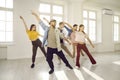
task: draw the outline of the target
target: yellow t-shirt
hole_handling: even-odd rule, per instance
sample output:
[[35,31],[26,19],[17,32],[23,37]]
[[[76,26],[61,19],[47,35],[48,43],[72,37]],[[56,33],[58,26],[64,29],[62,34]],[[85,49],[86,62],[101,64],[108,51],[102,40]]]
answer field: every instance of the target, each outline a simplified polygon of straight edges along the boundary
[[28,35],[28,36],[31,41],[35,41],[37,38],[38,40],[38,38],[40,34],[36,31],[32,31],[28,30],[26,31]]

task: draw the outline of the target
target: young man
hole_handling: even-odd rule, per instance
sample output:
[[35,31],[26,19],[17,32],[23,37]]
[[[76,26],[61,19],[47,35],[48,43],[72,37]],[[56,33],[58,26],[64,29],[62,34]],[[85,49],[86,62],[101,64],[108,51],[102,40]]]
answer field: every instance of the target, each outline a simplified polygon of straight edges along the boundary
[[[61,22],[59,24],[58,30],[60,30],[60,35],[61,33],[62,38],[60,38],[61,47],[72,59],[73,57],[71,53],[67,47],[65,45],[64,40],[70,44],[72,43],[65,37],[65,36],[63,32],[64,24],[65,23]],[[58,56],[59,63],[57,64],[61,64],[61,60]],[[44,19],[48,24],[49,22],[45,17]]]
[[57,29],[55,29],[56,24],[56,20],[51,20],[49,24],[50,24],[50,27],[46,26],[35,12],[32,12],[32,13],[36,18],[39,22],[39,23],[44,30],[45,32],[44,37],[43,41],[44,39],[43,43],[44,41],[43,46],[47,40],[48,45],[47,43],[47,58],[46,56],[47,60],[47,61],[51,69],[49,72],[49,74],[52,74],[54,71],[54,67],[52,59],[53,59],[53,55],[54,53],[59,56],[66,65],[68,68],[73,69],[71,65],[70,65],[62,51],[60,43],[60,37],[63,37],[60,35],[60,31]]

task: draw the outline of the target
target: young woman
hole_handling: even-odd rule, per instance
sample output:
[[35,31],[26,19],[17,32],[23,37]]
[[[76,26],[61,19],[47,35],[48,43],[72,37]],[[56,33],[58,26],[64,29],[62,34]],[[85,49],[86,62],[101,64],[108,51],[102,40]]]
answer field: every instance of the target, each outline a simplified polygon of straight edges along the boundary
[[[64,26],[64,27],[68,32],[68,38],[70,38],[73,48],[73,59],[75,56],[75,51],[76,53],[75,49],[76,51],[76,46],[77,44],[75,40],[75,33],[77,30],[78,25],[76,24],[73,25],[73,27],[68,23],[64,22],[64,25],[67,25],[69,27]],[[81,55],[84,56],[83,52],[81,50]],[[72,29],[67,28],[70,27]]]
[[32,47],[33,52],[32,57],[32,63],[31,68],[34,68],[35,64],[34,65],[36,56],[37,48],[39,47],[43,53],[46,58],[46,52],[44,47],[42,47],[42,43],[39,39],[39,36],[43,36],[39,34],[36,30],[36,25],[34,24],[31,25],[30,30],[28,29],[24,19],[21,15],[20,18],[23,22],[25,26],[26,31],[30,40],[31,40],[33,48]]
[[85,40],[86,38],[94,49],[94,46],[91,41],[87,35],[84,31],[84,26],[82,23],[79,27],[79,31],[77,32],[75,32],[75,42],[76,40],[78,44],[77,45],[77,51],[76,64],[77,67],[80,68],[80,62],[79,64],[80,55],[80,51],[83,50],[88,56],[92,64],[96,64],[96,62],[94,58],[92,56],[88,50],[88,48],[86,46]]

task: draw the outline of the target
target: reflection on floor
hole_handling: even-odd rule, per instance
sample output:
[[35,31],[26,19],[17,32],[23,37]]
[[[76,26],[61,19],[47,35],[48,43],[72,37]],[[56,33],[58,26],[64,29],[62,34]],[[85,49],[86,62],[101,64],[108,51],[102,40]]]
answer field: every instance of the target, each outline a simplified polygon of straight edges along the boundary
[[80,69],[76,69],[75,66],[75,60],[71,59],[68,55],[67,58],[71,64],[74,68],[73,70],[70,70],[66,67],[65,66],[63,62],[61,65],[56,64],[58,63],[58,61],[55,55],[53,60],[55,67],[55,72],[51,75],[48,74],[49,68],[49,67],[45,59],[46,58],[37,58],[36,60],[36,64],[34,69],[31,69],[30,67],[31,63],[31,59],[27,59],[11,60],[0,60],[0,80],[120,80],[120,52],[116,52],[112,53],[97,53],[93,54],[94,57],[97,61],[97,65],[92,65],[89,60],[87,56],[85,54],[84,58],[82,55],[80,60],[81,64],[81,68]]

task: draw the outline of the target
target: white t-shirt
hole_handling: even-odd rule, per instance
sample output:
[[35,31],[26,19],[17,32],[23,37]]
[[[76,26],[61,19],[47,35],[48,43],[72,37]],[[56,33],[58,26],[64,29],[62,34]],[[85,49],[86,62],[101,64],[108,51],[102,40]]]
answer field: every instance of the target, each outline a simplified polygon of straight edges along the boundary
[[84,42],[85,44],[85,41],[86,43],[85,38],[88,38],[87,34],[85,34],[82,32],[77,32],[76,30],[75,35],[75,41],[80,42]]

